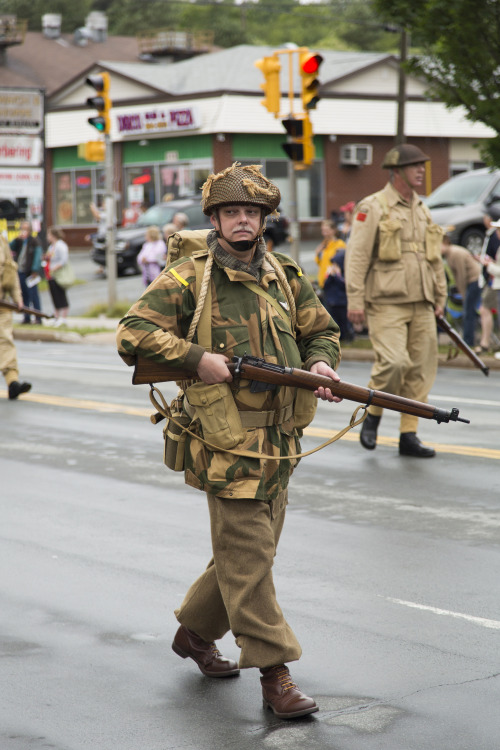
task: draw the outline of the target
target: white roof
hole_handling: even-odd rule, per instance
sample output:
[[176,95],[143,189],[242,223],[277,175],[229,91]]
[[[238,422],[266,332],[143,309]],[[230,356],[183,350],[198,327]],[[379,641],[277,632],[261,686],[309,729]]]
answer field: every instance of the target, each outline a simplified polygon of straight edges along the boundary
[[[258,97],[226,94],[208,98],[182,99],[183,108],[196,107],[200,114],[201,128],[193,131],[176,131],[173,136],[212,133],[286,134],[281,121],[265,110]],[[393,136],[396,129],[397,105],[393,100],[333,99],[321,99],[316,110],[310,113],[314,133],[320,135]],[[450,110],[439,102],[421,101],[409,101],[405,107],[406,136],[411,137],[476,138],[480,139],[494,137],[494,131],[480,123],[472,123],[465,118],[465,112],[458,108]],[[87,122],[87,115],[92,114],[91,110],[51,111],[46,116],[46,144],[49,149],[74,145],[96,139],[96,132]],[[118,115],[143,112],[151,109],[151,104],[114,107],[112,111],[113,141],[129,140],[126,136],[117,132],[116,123]],[[289,99],[282,99],[282,113],[289,114]],[[163,106],[175,106],[175,102],[166,102]],[[296,113],[301,110],[297,99]]]

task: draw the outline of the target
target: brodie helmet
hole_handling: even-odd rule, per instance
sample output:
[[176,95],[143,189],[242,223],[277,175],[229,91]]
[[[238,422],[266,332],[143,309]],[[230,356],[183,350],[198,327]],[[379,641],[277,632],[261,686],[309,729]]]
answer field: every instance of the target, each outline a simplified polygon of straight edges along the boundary
[[423,152],[419,147],[406,143],[395,146],[386,153],[383,163],[381,167],[391,169],[408,166],[414,164],[430,161],[430,157]]
[[242,166],[236,161],[232,166],[216,174],[209,175],[202,188],[202,208],[204,213],[209,216],[219,207],[230,205],[252,205],[262,207],[265,216],[275,212],[281,200],[281,195],[279,189],[261,173],[261,165],[252,165]]

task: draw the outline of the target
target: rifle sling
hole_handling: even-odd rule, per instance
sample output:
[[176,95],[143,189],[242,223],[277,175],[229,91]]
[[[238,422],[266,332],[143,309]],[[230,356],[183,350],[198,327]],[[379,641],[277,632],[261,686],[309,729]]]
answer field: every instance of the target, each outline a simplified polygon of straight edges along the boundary
[[[216,446],[197,435],[184,425],[173,417],[169,408],[160,390],[155,386],[151,385],[150,393],[149,394],[151,402],[157,411],[165,418],[172,421],[183,432],[189,435],[194,439],[202,443],[213,451],[227,453],[237,456],[255,459],[264,459],[278,461],[299,459],[310,455],[324,448],[343,437],[348,431],[362,423],[367,416],[366,405],[362,404],[355,409],[352,415],[348,426],[337,433],[330,439],[318,446],[308,451],[297,454],[293,454],[285,456],[275,456],[251,451],[232,449],[223,449],[218,446]],[[160,405],[154,396],[155,392],[158,393],[162,403]],[[363,415],[358,419],[355,418],[360,409],[364,411]]]

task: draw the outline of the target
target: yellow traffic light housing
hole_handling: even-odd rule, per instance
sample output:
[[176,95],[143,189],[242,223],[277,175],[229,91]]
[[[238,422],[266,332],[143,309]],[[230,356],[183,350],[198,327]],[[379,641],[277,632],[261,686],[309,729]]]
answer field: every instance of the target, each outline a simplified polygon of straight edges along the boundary
[[306,112],[311,109],[315,109],[320,98],[319,93],[320,84],[318,77],[320,66],[323,61],[323,57],[317,53],[312,53],[308,50],[299,53],[299,70],[301,78],[301,92],[303,108]]
[[93,75],[86,78],[86,84],[92,86],[100,96],[89,97],[86,102],[88,106],[94,107],[98,111],[98,116],[88,118],[89,124],[96,128],[99,133],[105,134],[109,134],[111,129],[110,112],[112,103],[109,97],[110,77],[108,73],[102,73],[97,75]]
[[313,134],[311,122],[307,114],[299,118],[291,116],[281,121],[291,139],[286,143],[281,145],[287,155],[294,163],[294,169],[305,169],[313,164],[315,153],[315,149],[313,141]]
[[256,61],[254,65],[261,70],[266,81],[259,86],[264,92],[264,98],[261,104],[266,108],[268,112],[272,113],[277,117],[280,111],[280,102],[281,98],[280,85],[280,78],[281,64],[277,54],[264,57]]
[[104,141],[91,141],[85,143],[79,144],[77,149],[78,157],[90,162],[105,162],[106,145]]

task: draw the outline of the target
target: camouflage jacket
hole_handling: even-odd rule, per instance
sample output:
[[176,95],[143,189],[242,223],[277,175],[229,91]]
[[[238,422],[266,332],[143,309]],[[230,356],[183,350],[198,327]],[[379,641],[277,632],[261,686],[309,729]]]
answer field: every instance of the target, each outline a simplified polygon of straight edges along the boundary
[[[338,327],[320,303],[312,287],[293,260],[285,255],[275,254],[282,266],[293,293],[297,311],[296,340],[289,326],[269,301],[244,286],[243,281],[255,282],[255,278],[243,269],[226,267],[215,256],[211,278],[212,310],[212,351],[224,354],[229,358],[247,353],[281,365],[309,368],[315,361],[325,361],[335,368],[340,358]],[[132,307],[120,323],[117,334],[118,351],[127,364],[132,364],[135,354],[184,369],[195,370],[204,352],[195,335],[192,344],[185,340],[196,307],[194,262],[190,257],[183,257],[164,270]],[[271,502],[286,486],[297,460],[272,461],[239,457],[223,452],[213,452],[201,443],[188,437],[186,453],[185,482],[191,486],[222,497],[250,498]],[[267,427],[246,429],[244,439],[237,448],[269,455],[284,456],[300,452],[299,433],[293,426],[293,417],[282,423]],[[231,384],[237,407],[243,411],[278,411],[287,406],[293,407],[295,389],[283,387],[252,394],[249,381],[242,380]],[[267,261],[263,260],[259,285],[287,309],[286,299],[277,280],[276,273]]]

